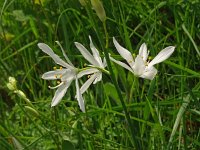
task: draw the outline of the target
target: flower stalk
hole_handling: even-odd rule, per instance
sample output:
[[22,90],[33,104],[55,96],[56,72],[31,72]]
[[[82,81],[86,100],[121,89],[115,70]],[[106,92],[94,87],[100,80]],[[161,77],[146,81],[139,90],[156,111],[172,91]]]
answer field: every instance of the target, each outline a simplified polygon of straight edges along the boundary
[[116,89],[116,91],[120,100],[122,107],[124,111],[125,115],[128,125],[129,129],[131,134],[132,140],[133,145],[137,148],[135,149],[140,149],[140,145],[138,141],[136,140],[136,136],[135,138],[137,132],[136,131],[136,130],[133,125],[131,121],[130,114],[128,112],[126,105],[124,101],[124,99],[121,93],[121,91],[118,84],[114,73],[111,65],[110,58],[108,51],[108,45],[106,44],[104,51],[105,57],[107,64],[107,65],[110,75],[112,82],[114,85]]

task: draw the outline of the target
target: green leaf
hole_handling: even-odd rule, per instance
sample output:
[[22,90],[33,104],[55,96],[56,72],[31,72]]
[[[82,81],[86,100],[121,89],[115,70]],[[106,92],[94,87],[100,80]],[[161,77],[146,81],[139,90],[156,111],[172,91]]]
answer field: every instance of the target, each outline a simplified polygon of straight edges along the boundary
[[75,150],[74,146],[71,142],[67,140],[63,140],[62,146],[62,150]]
[[111,97],[115,100],[117,101],[119,98],[117,94],[116,90],[113,84],[109,83],[105,83],[107,84],[104,84],[104,87],[106,95]]

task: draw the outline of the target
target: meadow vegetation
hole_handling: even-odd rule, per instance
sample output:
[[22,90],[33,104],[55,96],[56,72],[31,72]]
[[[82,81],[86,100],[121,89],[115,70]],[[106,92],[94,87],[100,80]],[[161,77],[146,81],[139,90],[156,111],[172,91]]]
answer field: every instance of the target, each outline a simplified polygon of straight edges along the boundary
[[[30,1],[18,0],[0,0],[0,109],[0,150],[22,149],[29,150],[35,149],[48,150],[52,149],[109,150],[126,150],[153,149],[158,150],[175,149],[200,149],[200,41],[200,2],[196,0],[159,1],[131,0],[101,0],[105,13],[99,17],[98,7],[92,6],[90,0],[34,0]],[[56,81],[48,81],[41,78],[44,73],[51,70],[55,67],[60,68],[57,64],[36,45],[40,43],[46,43],[59,56],[64,60],[63,54],[60,47],[55,41],[59,41],[67,55],[75,67],[83,68],[90,63],[81,55],[74,42],[82,43],[91,53],[89,35],[102,58],[109,60],[109,55],[118,60],[126,62],[118,53],[113,43],[113,36],[125,48],[129,50],[135,58],[142,43],[146,43],[152,60],[161,50],[168,46],[175,46],[175,51],[167,60],[155,66],[158,72],[153,80],[138,78],[134,74],[113,62],[109,61],[106,69],[109,73],[102,72],[102,80],[96,84],[92,84],[83,95],[85,102],[85,113],[82,112],[76,99],[76,87],[73,81],[61,102],[56,107],[51,107],[51,102],[56,90],[49,89],[48,86],[57,86]],[[83,85],[90,76],[84,76],[79,81],[79,86]]]

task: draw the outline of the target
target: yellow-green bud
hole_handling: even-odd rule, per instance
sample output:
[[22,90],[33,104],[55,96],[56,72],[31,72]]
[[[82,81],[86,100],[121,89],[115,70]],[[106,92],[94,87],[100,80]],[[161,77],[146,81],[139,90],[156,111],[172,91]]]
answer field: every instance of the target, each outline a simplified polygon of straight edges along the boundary
[[10,77],[8,78],[9,82],[8,84],[7,82],[7,87],[10,88],[8,89],[12,91],[17,90],[16,82],[17,84],[17,82],[15,78],[14,77]]
[[87,2],[87,0],[79,0],[79,1],[82,6],[86,6]]
[[7,85],[8,89],[12,91],[16,90],[16,89],[11,83],[7,83]]
[[13,77],[9,77],[9,81],[11,84],[15,84],[16,86],[16,82],[17,82],[15,78]]
[[93,7],[97,14],[97,15],[102,22],[104,22],[106,19],[106,15],[102,2],[99,0],[91,0],[92,7]]
[[25,93],[20,90],[15,90],[17,91],[14,91],[19,97],[23,99],[27,99],[25,94],[23,94]]
[[39,114],[34,108],[27,106],[25,106],[25,110],[32,116],[37,117],[39,116]]
[[15,93],[21,98],[30,106],[32,106],[32,104],[30,100],[28,99],[24,93],[25,92],[23,92],[20,90],[15,90],[14,93]]

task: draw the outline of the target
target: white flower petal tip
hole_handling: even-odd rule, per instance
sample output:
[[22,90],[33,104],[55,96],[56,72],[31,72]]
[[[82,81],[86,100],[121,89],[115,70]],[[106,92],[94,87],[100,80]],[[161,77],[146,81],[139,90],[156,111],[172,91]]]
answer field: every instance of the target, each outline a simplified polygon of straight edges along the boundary
[[82,109],[80,106],[81,111],[84,113],[85,113],[85,107],[83,105]]
[[97,61],[98,65],[98,67],[104,68],[104,65],[100,56],[99,52],[95,46],[94,45],[90,36],[89,35],[90,44],[90,48],[92,51],[93,56],[96,61]]
[[68,87],[70,86],[72,81],[68,81],[70,82],[64,83],[62,81],[60,85],[58,85],[58,89],[56,91],[54,96],[52,100],[51,107],[55,106],[60,103],[60,102],[67,91]]
[[38,47],[45,53],[49,55],[54,61],[56,63],[66,68],[70,68],[73,69],[74,67],[65,62],[57,55],[53,52],[53,51],[47,44],[43,43],[38,43]]
[[54,54],[54,52],[52,50],[47,44],[43,43],[39,43],[37,44],[40,49],[47,54],[50,55]]
[[132,55],[128,50],[124,48],[118,43],[114,37],[113,38],[113,42],[118,52],[121,56],[123,58],[127,61],[130,66],[132,66],[134,64],[134,60]]
[[76,97],[80,108],[82,112],[85,112],[85,108],[84,99],[83,98],[80,90],[79,87],[78,79],[76,78],[75,82],[76,86],[76,96],[78,97]]
[[38,43],[37,46],[40,47],[41,47],[42,44],[45,44],[43,43]]
[[144,42],[140,47],[139,52],[139,54],[143,59],[145,62],[147,60],[149,52],[147,50],[147,46]]
[[55,107],[58,103],[57,104],[52,102],[51,105],[51,107]]
[[148,64],[148,67],[152,67],[154,65],[164,61],[169,58],[172,54],[174,52],[175,48],[174,46],[171,46],[167,47],[160,51],[156,57]]
[[92,40],[90,34],[89,37],[90,43]]
[[88,51],[83,45],[77,42],[75,42],[75,45],[80,52],[86,60],[88,60],[92,65],[99,66],[98,60],[97,62],[95,59]]
[[41,44],[43,43],[38,43],[37,46],[40,47],[41,47]]

